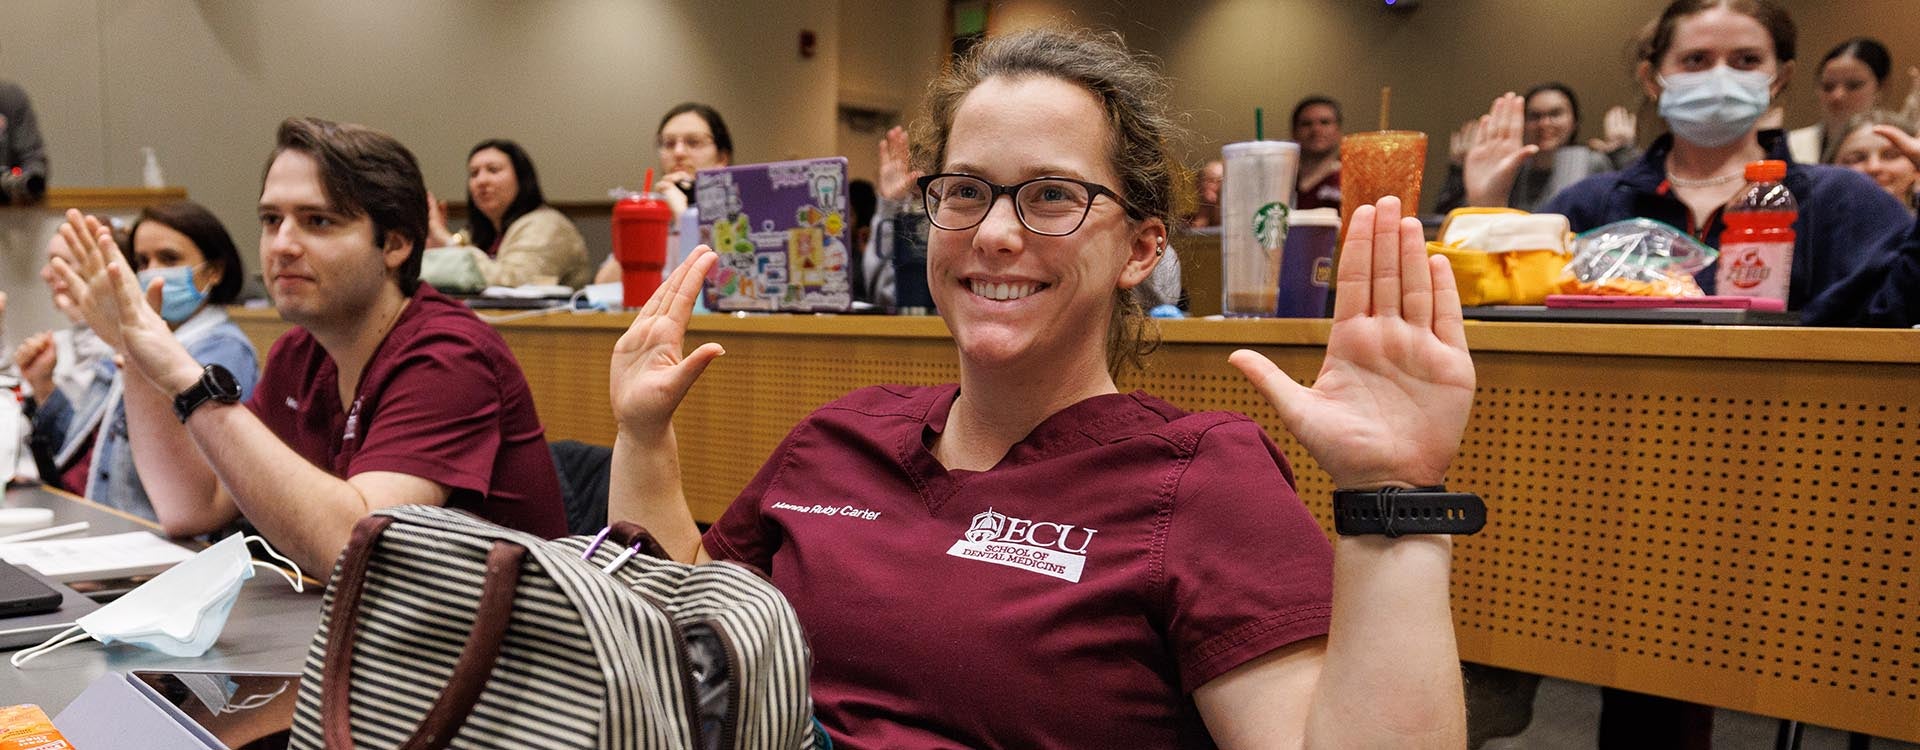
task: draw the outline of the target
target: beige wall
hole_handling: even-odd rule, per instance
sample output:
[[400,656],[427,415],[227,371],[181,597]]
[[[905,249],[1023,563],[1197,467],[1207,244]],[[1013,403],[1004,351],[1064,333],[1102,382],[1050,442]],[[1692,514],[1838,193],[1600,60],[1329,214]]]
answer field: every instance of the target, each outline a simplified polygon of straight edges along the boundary
[[[903,124],[913,117],[927,83],[939,72],[944,55],[946,27],[945,0],[839,0],[841,25],[839,85],[839,101],[862,108],[896,113],[893,121]],[[838,125],[835,146],[838,153],[848,158],[851,177],[873,180],[877,177],[876,145],[886,127],[856,128],[844,120]]]
[[[216,211],[247,247],[260,171],[276,124],[288,115],[307,114],[374,125],[397,135],[420,157],[429,187],[447,198],[463,197],[466,149],[482,138],[504,136],[521,141],[534,156],[550,198],[592,200],[617,184],[639,185],[642,170],[655,164],[651,135],[661,112],[683,99],[710,101],[729,118],[739,160],[754,161],[817,156],[834,151],[839,21],[837,0],[460,2],[449,0],[290,2],[8,0],[0,50],[0,75],[19,80],[33,97],[49,146],[56,181],[64,185],[138,184],[142,146],[155,146],[167,178]],[[814,59],[799,58],[799,30],[812,29],[819,39]]]
[[[635,185],[653,160],[650,135],[660,112],[682,99],[708,100],[728,116],[742,162],[845,153],[857,177],[872,175],[872,134],[851,132],[836,120],[837,100],[912,110],[943,49],[945,0],[563,0],[488,3],[442,0],[310,2],[183,0],[8,0],[0,43],[0,75],[22,82],[35,99],[60,185],[137,184],[143,145],[155,146],[170,183],[185,186],[248,242],[259,171],[277,121],[301,112],[376,125],[397,134],[421,156],[430,188],[452,198],[462,195],[465,150],[482,137],[507,136],[522,141],[537,159],[548,194],[557,199],[593,199],[615,184]],[[1394,86],[1394,125],[1434,133],[1429,180],[1437,183],[1446,133],[1503,90],[1555,78],[1575,86],[1586,102],[1583,130],[1596,131],[1604,106],[1638,96],[1627,74],[1626,39],[1664,3],[1656,0],[1427,0],[1413,13],[1390,13],[1372,0],[999,0],[991,18],[997,32],[1055,19],[1122,30],[1132,44],[1161,56],[1176,83],[1174,105],[1190,115],[1195,158],[1252,135],[1252,110],[1266,109],[1269,137],[1284,137],[1287,110],[1305,93],[1324,92],[1345,101],[1351,127],[1373,127],[1380,85]],[[1920,62],[1920,25],[1913,0],[1787,0],[1802,28],[1802,57],[1810,62],[1843,37],[1868,29],[1890,43],[1900,66]],[[1791,125],[1814,118],[1813,75],[1802,69],[1787,97]],[[799,30],[815,31],[818,53],[808,61],[796,54]]]

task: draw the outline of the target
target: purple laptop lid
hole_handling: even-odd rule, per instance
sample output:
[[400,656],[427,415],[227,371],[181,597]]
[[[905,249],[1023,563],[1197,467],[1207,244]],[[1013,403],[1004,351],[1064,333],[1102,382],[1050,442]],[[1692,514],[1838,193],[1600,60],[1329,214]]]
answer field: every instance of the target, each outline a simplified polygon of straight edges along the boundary
[[825,158],[738,166],[697,172],[695,189],[701,232],[719,255],[719,262],[705,280],[705,304],[710,311],[746,311],[843,312],[851,308],[850,260],[849,223],[846,158]]

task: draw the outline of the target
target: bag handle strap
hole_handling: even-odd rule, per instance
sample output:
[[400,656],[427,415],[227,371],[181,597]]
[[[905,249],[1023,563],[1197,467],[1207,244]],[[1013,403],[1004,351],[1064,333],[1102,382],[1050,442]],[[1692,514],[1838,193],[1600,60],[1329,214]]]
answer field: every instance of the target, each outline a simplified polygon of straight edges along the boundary
[[[445,747],[470,715],[494,667],[504,641],[526,549],[509,541],[497,540],[488,553],[485,578],[472,629],[448,683],[422,720],[414,735],[400,747],[406,750],[437,750]],[[341,562],[323,669],[321,709],[324,746],[333,750],[352,750],[349,698],[351,662],[366,574],[377,538],[396,520],[392,516],[374,515],[357,522]]]
[[610,527],[610,539],[620,547],[639,546],[639,552],[661,560],[672,560],[671,554],[641,525],[630,521],[616,521]]

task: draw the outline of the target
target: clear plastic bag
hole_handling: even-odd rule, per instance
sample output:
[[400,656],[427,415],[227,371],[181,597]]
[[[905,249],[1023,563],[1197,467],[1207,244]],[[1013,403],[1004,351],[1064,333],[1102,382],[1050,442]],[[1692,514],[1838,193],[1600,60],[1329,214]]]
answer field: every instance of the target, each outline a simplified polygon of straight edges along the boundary
[[1634,218],[1607,224],[1580,234],[1574,242],[1574,255],[1560,278],[1559,291],[1564,294],[1632,296],[1696,297],[1705,295],[1692,276],[1717,260],[1718,252],[1671,225],[1645,218]]

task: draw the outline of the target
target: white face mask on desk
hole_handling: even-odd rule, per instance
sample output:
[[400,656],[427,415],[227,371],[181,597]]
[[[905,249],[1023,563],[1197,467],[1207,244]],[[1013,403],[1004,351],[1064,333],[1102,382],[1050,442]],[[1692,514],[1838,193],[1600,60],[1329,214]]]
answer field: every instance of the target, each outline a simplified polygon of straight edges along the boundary
[[[103,643],[126,642],[177,657],[195,658],[205,653],[217,639],[245,581],[252,576],[256,565],[279,573],[298,591],[303,590],[298,566],[276,553],[261,537],[233,535],[178,564],[103,607],[77,620],[76,625],[39,645],[16,653],[9,661],[16,667],[54,650],[90,637]],[[252,560],[246,542],[257,540],[270,556],[291,566],[293,574],[269,564]]]

